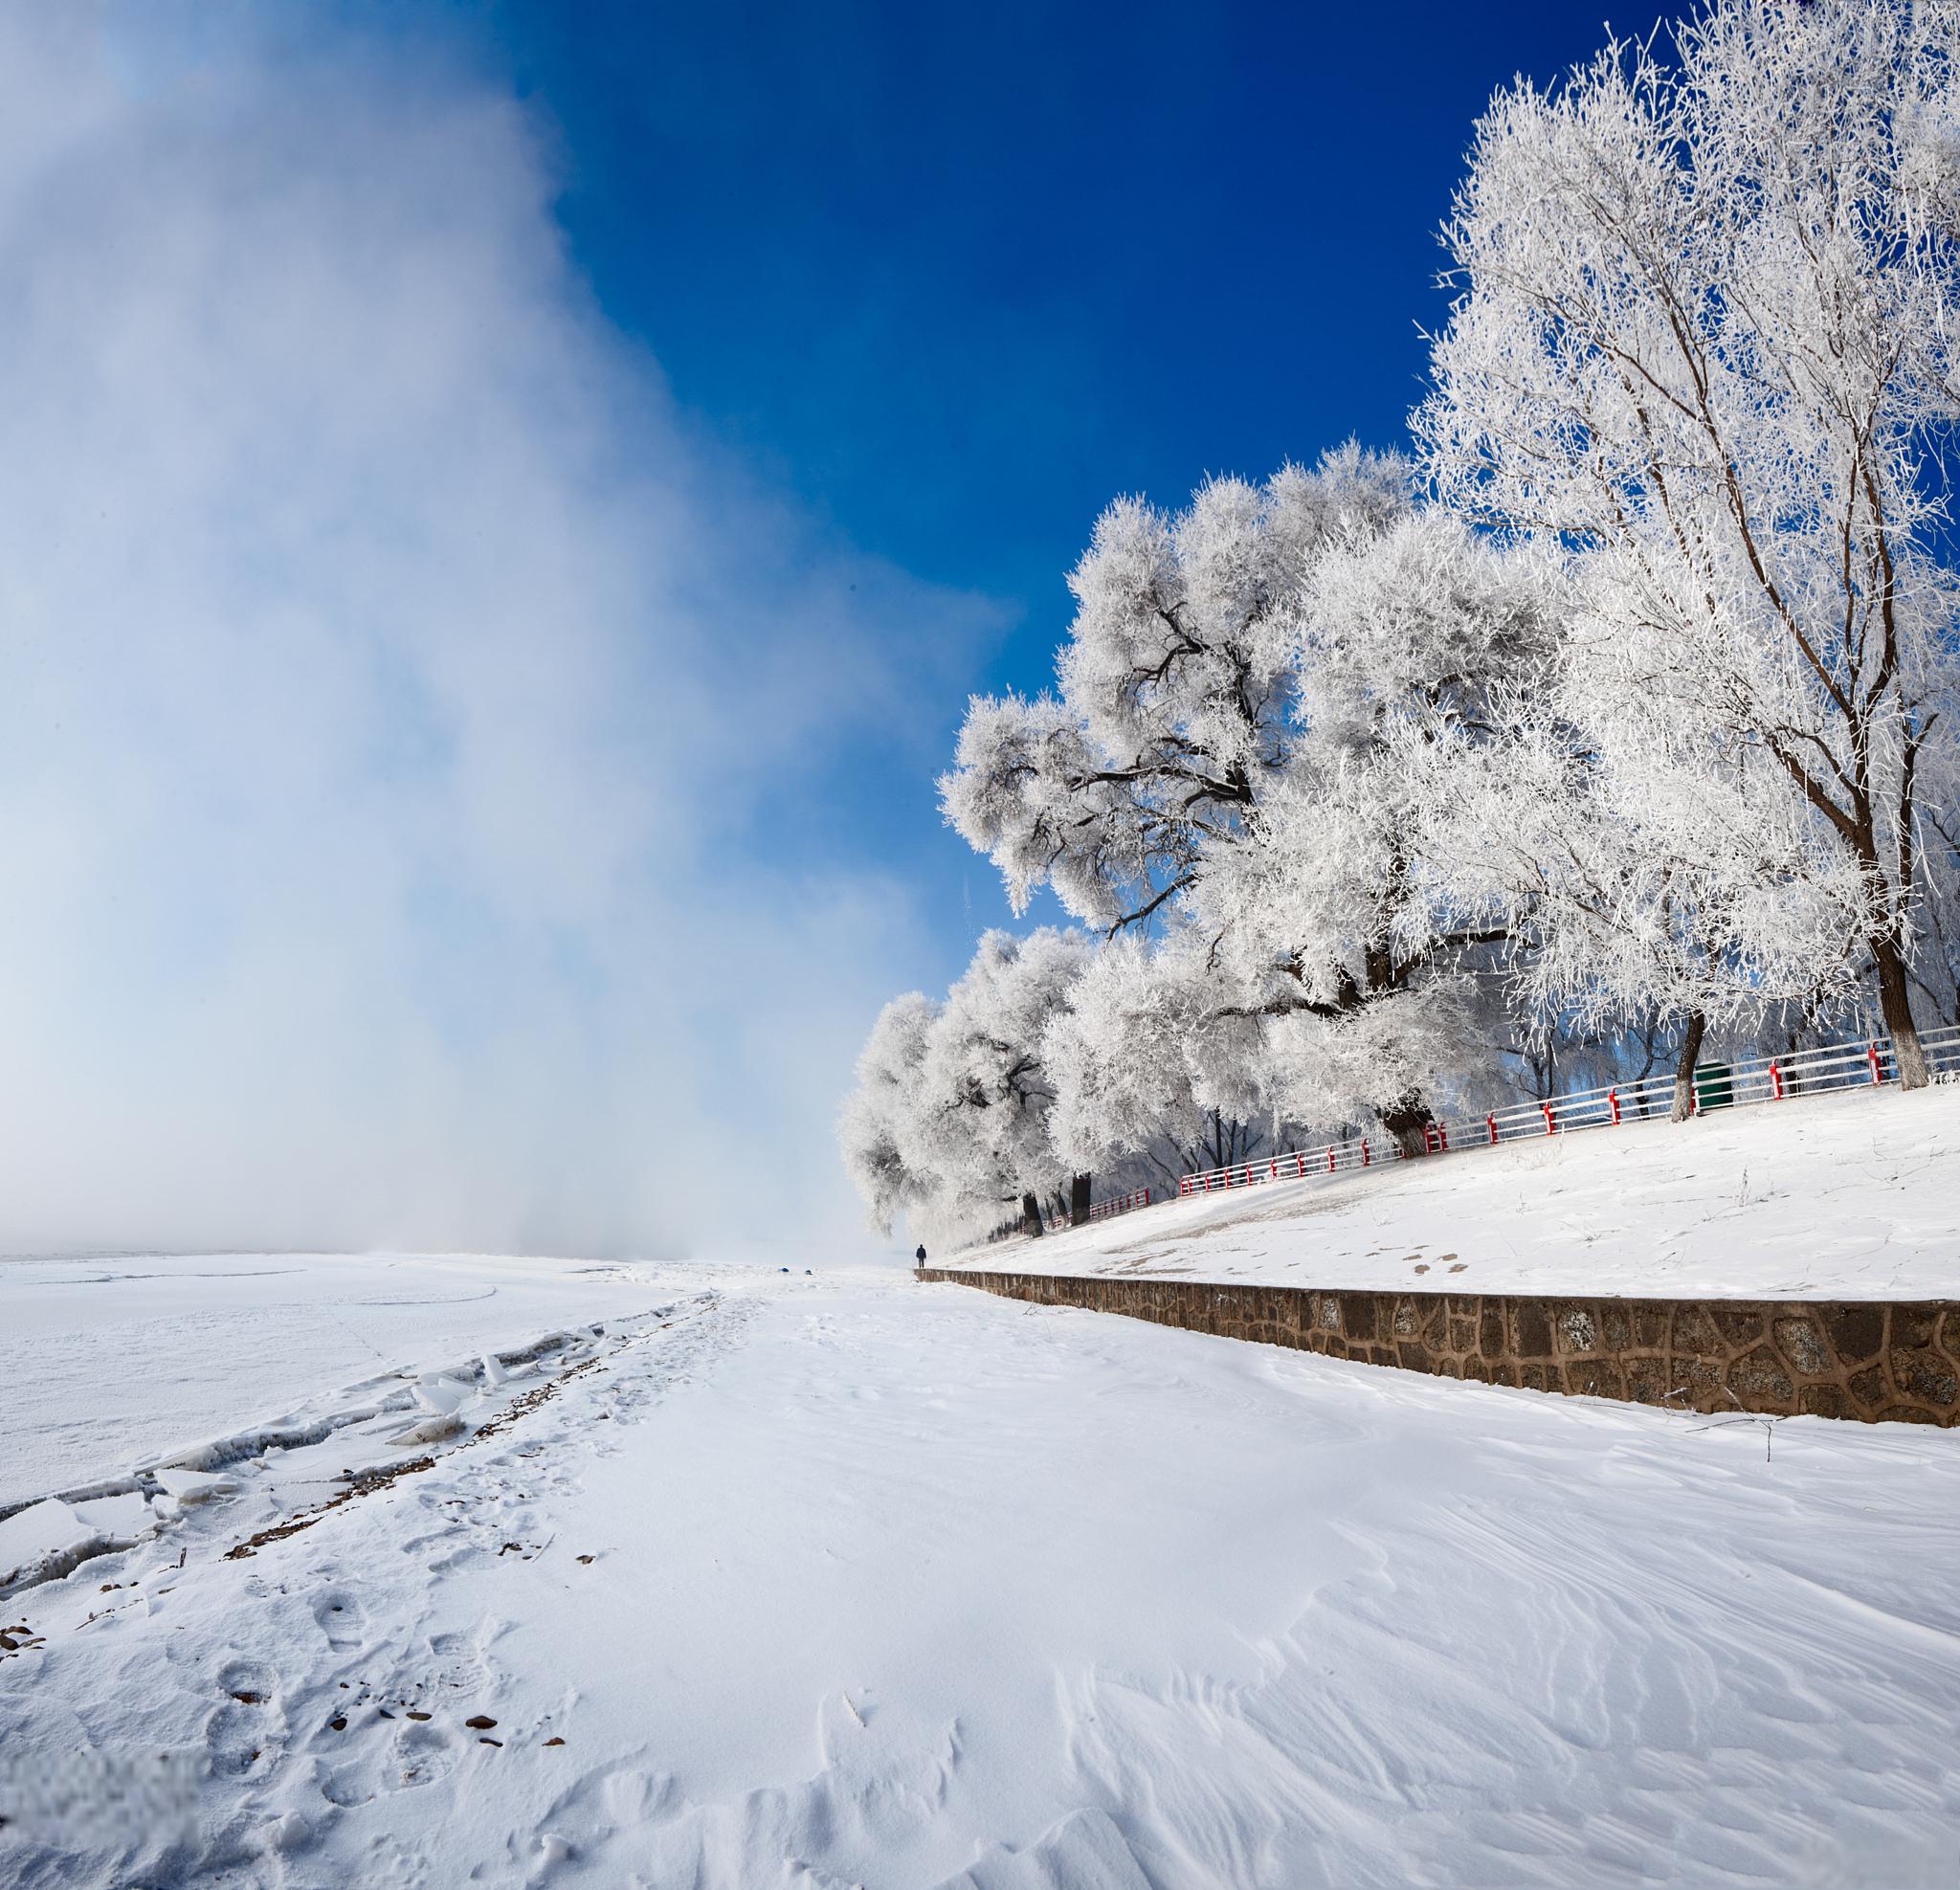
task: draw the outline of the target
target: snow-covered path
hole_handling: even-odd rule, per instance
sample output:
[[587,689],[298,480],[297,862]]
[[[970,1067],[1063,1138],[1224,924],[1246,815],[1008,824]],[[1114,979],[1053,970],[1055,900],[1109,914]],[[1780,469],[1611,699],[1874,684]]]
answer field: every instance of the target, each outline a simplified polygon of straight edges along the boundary
[[950,1881],[996,1890],[1213,1885],[1949,1884],[1960,1815],[1960,1435],[1799,1419],[1764,1429],[1424,1378],[883,1277],[670,1276],[673,1310],[621,1333],[536,1409],[241,1559],[223,1557],[294,1499],[278,1461],[239,1467],[240,1493],[191,1511],[160,1541],[0,1603],[43,1643],[0,1657],[0,1879],[48,1883],[921,1885]]
[[1443,1156],[1177,1199],[1034,1240],[1014,1239],[935,1259],[935,1265],[1080,1275],[1103,1273],[1338,1289],[1562,1294],[1673,1298],[1960,1299],[1960,1082],[1913,1093],[1865,1089],[1711,1113],[1678,1125],[1663,1121],[1455,1150]]

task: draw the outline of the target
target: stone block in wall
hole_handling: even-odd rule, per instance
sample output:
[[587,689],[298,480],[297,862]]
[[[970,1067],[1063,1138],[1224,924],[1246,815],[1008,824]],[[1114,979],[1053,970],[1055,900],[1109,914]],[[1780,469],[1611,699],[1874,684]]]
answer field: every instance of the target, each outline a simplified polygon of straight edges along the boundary
[[1683,1302],[1674,1306],[1668,1348],[1676,1354],[1705,1360],[1723,1356],[1724,1348],[1713,1321],[1704,1307],[1695,1302]]
[[1552,1351],[1549,1314],[1544,1302],[1536,1300],[1523,1300],[1513,1302],[1512,1312],[1513,1348],[1522,1360],[1547,1359]]
[[1703,1412],[1734,1409],[1733,1403],[1725,1397],[1722,1374],[1718,1366],[1707,1359],[1676,1357],[1671,1361],[1675,1385],[1672,1394],[1692,1409]]
[[1888,1358],[1892,1382],[1899,1392],[1930,1405],[1946,1407],[1960,1399],[1960,1383],[1949,1361],[1927,1345],[1893,1345]]
[[1747,1410],[1784,1410],[1792,1408],[1795,1389],[1774,1352],[1766,1345],[1760,1345],[1732,1362],[1726,1376],[1726,1388],[1737,1395]]
[[1658,1405],[1665,1401],[1672,1388],[1671,1376],[1664,1359],[1641,1357],[1629,1360],[1626,1366],[1627,1393],[1630,1400],[1645,1404]]
[[1869,1304],[1829,1306],[1821,1315],[1832,1346],[1841,1365],[1855,1364],[1877,1355],[1883,1345],[1885,1318],[1883,1306]]
[[1786,1314],[1773,1319],[1773,1337],[1782,1357],[1796,1373],[1806,1376],[1818,1376],[1832,1370],[1832,1362],[1818,1329],[1807,1314]]

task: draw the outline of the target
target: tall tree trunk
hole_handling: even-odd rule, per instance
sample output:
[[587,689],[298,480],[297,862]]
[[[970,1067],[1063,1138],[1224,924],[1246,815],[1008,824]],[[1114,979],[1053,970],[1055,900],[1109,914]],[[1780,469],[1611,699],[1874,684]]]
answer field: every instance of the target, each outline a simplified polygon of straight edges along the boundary
[[1907,971],[1896,941],[1889,935],[1871,944],[1878,975],[1882,1012],[1885,1028],[1892,1038],[1895,1063],[1902,1087],[1910,1090],[1928,1084],[1928,1069],[1910,1009]]
[[1044,1233],[1039,1201],[1036,1193],[1031,1190],[1024,1193],[1022,1197],[1023,1227],[1026,1234],[1032,1237],[1038,1237]]
[[1079,1174],[1072,1177],[1070,1189],[1070,1223],[1072,1227],[1080,1227],[1088,1223],[1090,1216],[1091,1177],[1086,1174]]
[[1427,1129],[1436,1120],[1420,1092],[1412,1090],[1404,1093],[1391,1107],[1377,1109],[1376,1114],[1384,1128],[1391,1132],[1405,1156],[1418,1156],[1428,1152]]
[[1671,1121],[1678,1123],[1685,1121],[1695,1112],[1695,1077],[1700,1049],[1705,1033],[1706,1016],[1698,1010],[1689,1013],[1677,1063]]

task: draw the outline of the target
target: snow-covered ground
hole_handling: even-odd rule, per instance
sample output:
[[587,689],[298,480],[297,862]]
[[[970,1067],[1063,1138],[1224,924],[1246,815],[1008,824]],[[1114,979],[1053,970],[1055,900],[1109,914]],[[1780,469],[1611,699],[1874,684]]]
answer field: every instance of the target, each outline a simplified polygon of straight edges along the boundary
[[[1950,1885],[1960,1825],[1960,1436],[1908,1426],[1733,1422],[1425,1378],[885,1276],[667,1273],[655,1318],[619,1320],[509,1380],[423,1385],[416,1408],[454,1406],[462,1434],[410,1447],[387,1441],[414,1412],[379,1413],[313,1447],[240,1461],[140,1545],[0,1599],[0,1879],[11,1884],[769,1885],[1100,1890],[1144,1886]],[[353,1469],[434,1458],[322,1510]]]
[[353,1381],[409,1362],[444,1362],[495,1345],[517,1345],[564,1323],[640,1310],[655,1300],[644,1269],[590,1262],[469,1256],[233,1256],[0,1260],[0,1327],[7,1352],[0,1377],[0,1507],[283,1415]]
[[1377,1166],[1360,1172],[1179,1199],[1058,1234],[980,1246],[933,1264],[1060,1274],[1134,1274],[1349,1289],[1369,1288],[1738,1298],[1941,1299],[1960,1297],[1960,1084],[1911,1093],[1859,1091],[1709,1114],[1681,1125],[1652,1122]]

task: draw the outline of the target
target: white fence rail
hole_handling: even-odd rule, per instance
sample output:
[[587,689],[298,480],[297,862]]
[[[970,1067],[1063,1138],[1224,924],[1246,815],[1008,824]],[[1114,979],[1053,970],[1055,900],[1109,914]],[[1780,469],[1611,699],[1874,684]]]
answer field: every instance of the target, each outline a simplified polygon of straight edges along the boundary
[[[1696,1108],[1703,1112],[1895,1082],[1897,1074],[1889,1036],[1778,1056],[1701,1064],[1695,1079]],[[1472,1119],[1426,1125],[1427,1153],[1442,1153],[1524,1139],[1572,1133],[1667,1116],[1671,1108],[1675,1078],[1668,1075],[1563,1094],[1545,1101],[1519,1103]],[[1299,1181],[1354,1170],[1403,1158],[1404,1152],[1391,1136],[1357,1136],[1184,1176],[1178,1184],[1178,1197],[1282,1181]],[[1935,1076],[1960,1076],[1960,1027],[1923,1034],[1920,1043]]]

